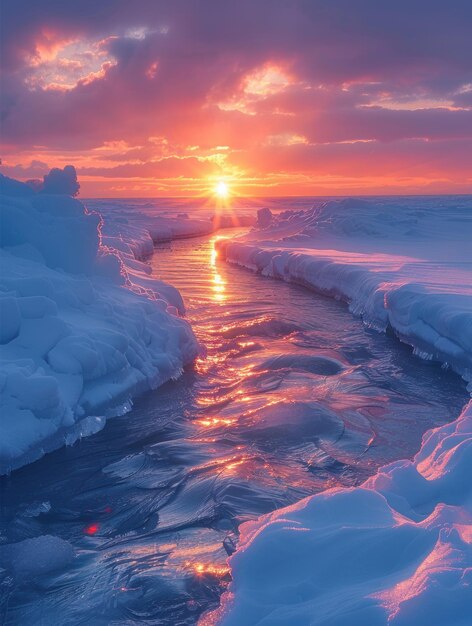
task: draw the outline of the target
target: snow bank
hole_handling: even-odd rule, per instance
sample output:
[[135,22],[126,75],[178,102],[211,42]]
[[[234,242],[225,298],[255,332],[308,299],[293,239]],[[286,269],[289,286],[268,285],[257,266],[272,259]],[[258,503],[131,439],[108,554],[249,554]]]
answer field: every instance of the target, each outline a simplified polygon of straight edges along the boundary
[[221,212],[216,215],[207,207],[195,207],[191,218],[187,212],[176,212],[186,205],[174,199],[174,205],[168,210],[165,200],[159,201],[154,200],[149,202],[141,200],[113,199],[115,200],[87,200],[85,205],[102,216],[100,227],[101,245],[117,254],[124,264],[135,288],[145,294],[156,290],[183,315],[184,305],[180,293],[171,285],[150,279],[151,267],[145,262],[153,253],[155,244],[208,235],[220,229],[254,225],[256,221],[255,215],[246,213],[247,209],[227,213]]
[[223,228],[253,226],[257,220],[253,212],[249,213],[247,208],[226,210],[222,209],[216,213],[214,209],[198,206],[197,200],[190,208],[191,213],[181,211],[186,205],[185,201],[156,200],[147,202],[138,199],[129,201],[125,199],[103,200],[86,200],[86,207],[99,212],[103,216],[102,235],[106,244],[110,243],[119,250],[124,243],[131,248],[136,258],[144,259],[152,254],[153,244],[171,241],[177,239],[205,236]]
[[144,265],[135,259],[132,247],[125,243],[115,249],[100,244],[100,215],[86,212],[81,203],[67,196],[36,194],[25,186],[0,176],[0,264],[0,411],[2,416],[0,439],[0,469],[3,473],[39,458],[46,452],[102,428],[107,416],[127,411],[133,394],[155,387],[180,374],[182,367],[197,355],[198,346],[188,322],[177,316],[177,309],[183,310],[182,299],[174,288],[158,281],[148,279]]
[[469,197],[444,207],[444,199],[416,200],[402,204],[374,203],[361,200],[332,201],[310,210],[286,212],[263,223],[262,227],[239,240],[220,240],[217,245],[221,257],[268,276],[298,283],[349,302],[351,312],[362,316],[366,324],[380,330],[390,327],[421,356],[438,360],[452,367],[467,380],[472,380],[472,262],[470,250],[470,236],[472,232],[472,201]]
[[330,490],[242,525],[238,550],[229,560],[233,579],[218,611],[203,618],[201,624],[241,625],[300,626],[464,626],[469,623],[472,603],[472,405],[471,402],[456,421],[426,433],[420,451],[412,461],[398,461],[384,467],[359,488]]
[[147,227],[131,223],[127,220],[117,219],[110,216],[102,219],[100,226],[101,249],[110,251],[119,258],[126,269],[126,273],[129,280],[128,286],[136,292],[147,296],[151,299],[162,298],[170,304],[174,306],[182,316],[185,312],[184,302],[179,291],[170,284],[151,278],[152,268],[146,261],[154,252],[154,242]]

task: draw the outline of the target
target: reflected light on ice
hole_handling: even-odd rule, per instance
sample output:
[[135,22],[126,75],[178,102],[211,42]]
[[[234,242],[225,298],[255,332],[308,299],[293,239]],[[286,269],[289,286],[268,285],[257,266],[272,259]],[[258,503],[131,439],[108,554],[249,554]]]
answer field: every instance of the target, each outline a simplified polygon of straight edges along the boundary
[[208,418],[197,420],[196,419],[196,423],[200,425],[205,427],[224,426],[230,426],[236,422],[236,418],[223,418],[211,417],[213,418]]
[[185,563],[185,567],[191,570],[196,574],[200,576],[207,575],[218,577],[223,577],[227,575],[230,571],[229,566],[225,565],[219,565],[208,563],[198,562],[194,562],[187,561]]

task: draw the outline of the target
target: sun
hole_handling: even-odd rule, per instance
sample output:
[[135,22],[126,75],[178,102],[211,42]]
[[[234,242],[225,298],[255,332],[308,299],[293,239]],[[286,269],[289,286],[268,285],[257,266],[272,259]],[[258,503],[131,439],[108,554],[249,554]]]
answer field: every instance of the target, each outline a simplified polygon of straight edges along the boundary
[[229,189],[227,183],[224,181],[219,181],[216,186],[215,189],[215,194],[221,199],[225,199],[228,197],[229,193]]

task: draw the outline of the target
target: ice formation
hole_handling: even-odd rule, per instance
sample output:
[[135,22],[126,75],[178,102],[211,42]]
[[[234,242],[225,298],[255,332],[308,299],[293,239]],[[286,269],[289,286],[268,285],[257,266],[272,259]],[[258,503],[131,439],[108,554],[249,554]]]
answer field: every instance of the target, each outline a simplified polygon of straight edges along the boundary
[[465,626],[470,623],[472,600],[472,485],[470,478],[472,467],[472,402],[456,421],[425,433],[420,451],[412,461],[398,461],[386,466],[359,488],[333,489],[305,499],[291,506],[242,525],[238,549],[229,560],[233,579],[218,612],[203,617],[201,624],[220,624],[224,626],[386,626]]
[[161,384],[168,379],[179,375],[184,365],[197,356],[199,348],[189,324],[176,313],[184,308],[180,295],[173,287],[148,278],[146,266],[137,260],[132,231],[127,239],[100,241],[101,216],[87,212],[79,201],[64,195],[37,194],[25,185],[1,176],[0,181],[1,201],[0,253],[1,257],[0,300],[0,400],[1,404],[0,471],[5,472],[38,458],[48,451],[101,429],[106,417],[126,410],[133,395]]

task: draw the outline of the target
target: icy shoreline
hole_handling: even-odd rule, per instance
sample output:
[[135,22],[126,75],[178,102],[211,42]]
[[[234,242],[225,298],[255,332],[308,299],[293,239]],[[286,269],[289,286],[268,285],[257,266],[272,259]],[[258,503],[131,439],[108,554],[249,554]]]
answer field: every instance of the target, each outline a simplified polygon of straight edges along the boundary
[[[3,312],[8,323],[2,325],[2,408],[14,416],[2,440],[6,471],[37,459],[46,452],[103,428],[107,416],[127,411],[132,396],[179,374],[184,363],[193,358],[199,350],[189,325],[175,314],[183,311],[183,302],[176,288],[149,277],[149,266],[141,261],[154,251],[149,216],[135,220],[87,214],[80,202],[64,197],[26,194],[2,198],[2,261],[6,270],[1,284]],[[426,433],[420,451],[412,461],[398,461],[382,468],[359,488],[329,490],[241,526],[241,543],[230,560],[233,579],[220,611],[202,618],[201,624],[241,625],[410,626],[425,623],[435,626],[465,626],[470,598],[472,492],[470,485],[472,438],[472,407],[470,403],[456,421]],[[333,204],[323,211],[288,212],[240,241],[220,240],[218,245],[222,258],[276,278],[292,281],[351,302],[351,310],[381,331],[390,324],[402,339],[452,366],[470,381],[468,262],[466,258],[468,214],[459,209],[450,214],[454,228],[443,229],[439,211],[433,211],[420,230],[417,217],[406,211],[398,221],[373,214],[371,205]],[[185,217],[186,236],[202,234],[196,221]],[[51,537],[40,537],[37,548],[48,552]],[[450,243],[450,249],[431,246],[437,241]],[[28,552],[30,543],[18,547]]]
[[430,213],[396,207],[398,215],[389,215],[387,208],[381,207],[376,214],[374,204],[358,201],[333,201],[320,209],[287,214],[273,219],[271,224],[238,241],[222,239],[216,244],[221,259],[270,277],[295,283],[347,302],[352,313],[360,316],[368,326],[384,332],[389,326],[400,340],[411,345],[418,356],[439,361],[445,366],[450,366],[467,381],[472,381],[472,260],[470,256],[469,241],[472,230],[472,206],[449,211],[431,208]]
[[[426,433],[415,459],[395,462],[381,468],[359,488],[329,490],[242,525],[239,546],[229,561],[232,580],[219,609],[202,617],[200,624],[267,626],[351,626],[356,623],[365,626],[466,626],[472,601],[472,489],[470,479],[472,467],[472,401],[455,421]],[[443,207],[429,207],[428,213],[406,207],[389,212],[359,201],[332,202],[311,211],[288,212],[280,217],[264,216],[270,223],[238,241],[221,240],[217,245],[221,258],[273,278],[299,283],[309,288],[347,301],[352,312],[380,331],[390,326],[401,340],[412,345],[416,354],[448,364],[470,382],[472,378],[472,303],[469,240],[472,222],[472,205],[445,211]]]
[[328,490],[241,526],[241,535],[238,549],[230,559],[232,581],[219,610],[202,618],[200,624],[290,626],[351,626],[358,623],[367,626],[410,626],[424,624],[435,626],[465,626],[469,617],[472,597],[472,486],[469,478],[472,465],[472,403],[469,403],[456,421],[426,433],[420,450],[413,460],[397,461],[382,468],[359,488]]
[[190,325],[177,314],[184,309],[180,293],[172,286],[149,277],[149,267],[136,258],[139,248],[133,249],[133,229],[128,237],[105,240],[100,231],[104,223],[98,214],[88,213],[80,202],[67,196],[36,194],[25,185],[2,176],[1,183],[1,249],[0,312],[1,318],[0,349],[0,408],[2,413],[0,455],[0,473],[5,473],[37,459],[52,450],[100,430],[108,417],[126,412],[130,409],[133,397],[180,375],[184,366],[194,360],[200,350]]
[[255,226],[256,218],[252,211],[248,214],[247,210],[226,211],[216,214],[214,209],[205,209],[199,208],[191,213],[168,209],[151,206],[129,204],[125,201],[84,199],[85,206],[93,211],[97,211],[104,219],[101,231],[103,243],[121,251],[131,252],[138,261],[145,259],[152,255],[155,244],[169,242],[180,239],[184,239],[209,235],[221,229],[234,227]]
[[180,375],[184,366],[194,360],[201,350],[188,323],[180,317],[186,312],[181,295],[174,286],[150,277],[151,267],[146,261],[153,253],[155,243],[210,234],[221,228],[255,224],[254,215],[227,214],[212,219],[212,210],[201,211],[195,218],[182,213],[175,216],[136,210],[134,206],[116,206],[107,201],[85,201],[85,205],[69,196],[37,193],[24,184],[2,176],[0,180],[2,233],[1,250],[3,275],[0,282],[2,326],[0,341],[0,403],[4,416],[0,448],[0,475],[34,461],[48,452],[101,430],[108,417],[129,411],[134,397]]

